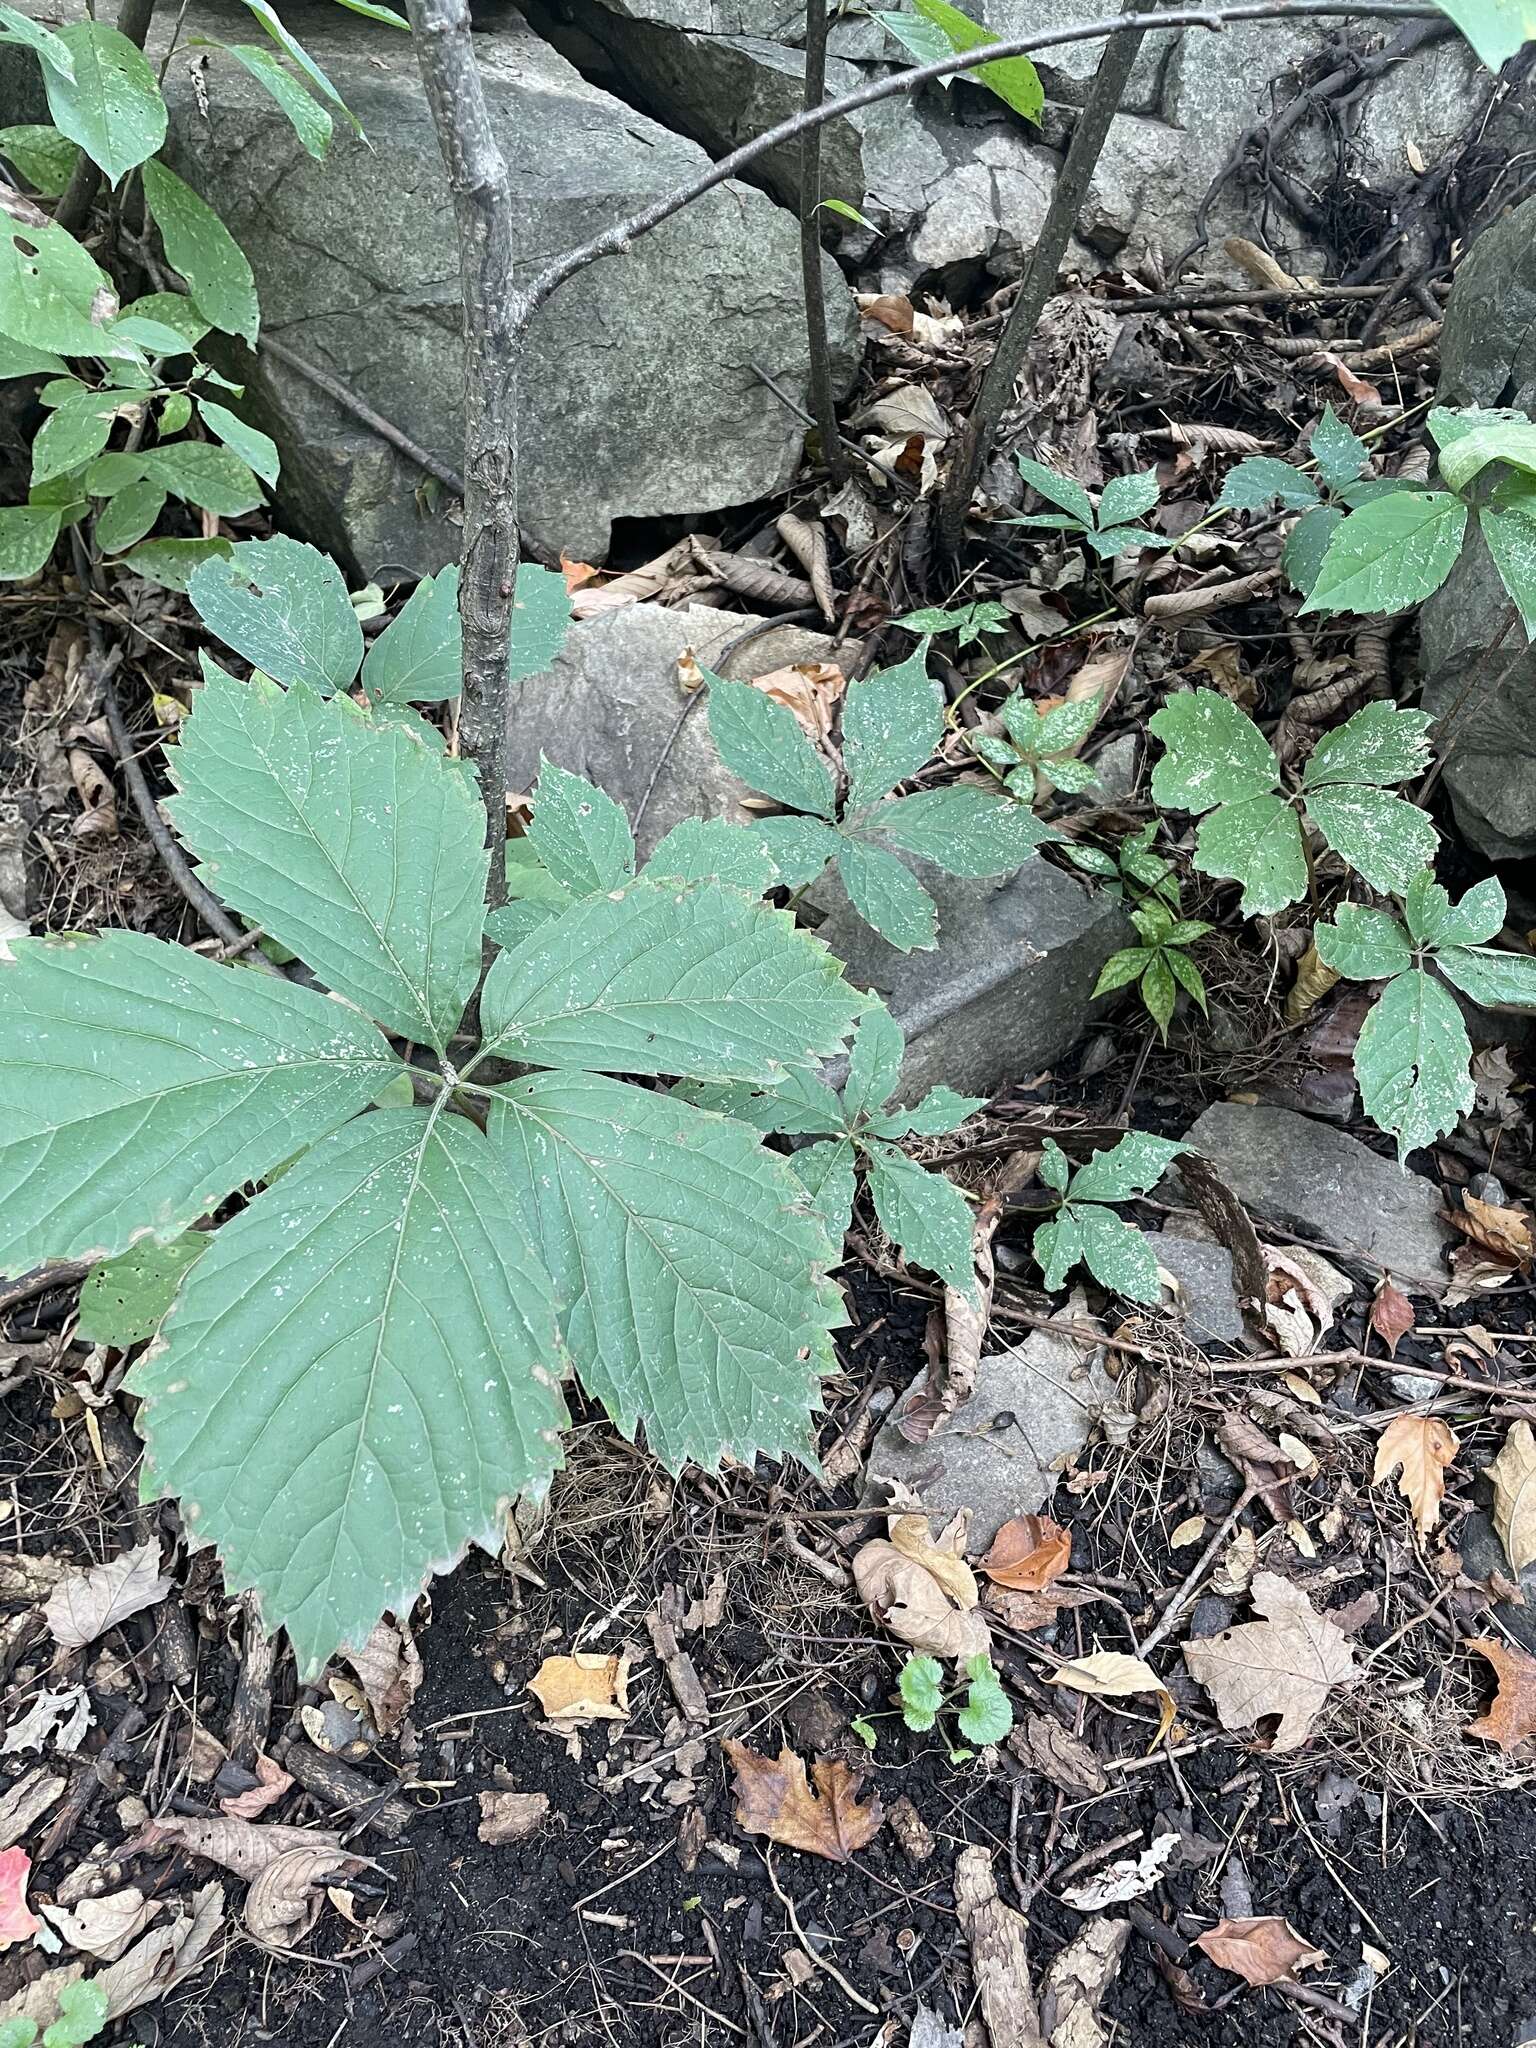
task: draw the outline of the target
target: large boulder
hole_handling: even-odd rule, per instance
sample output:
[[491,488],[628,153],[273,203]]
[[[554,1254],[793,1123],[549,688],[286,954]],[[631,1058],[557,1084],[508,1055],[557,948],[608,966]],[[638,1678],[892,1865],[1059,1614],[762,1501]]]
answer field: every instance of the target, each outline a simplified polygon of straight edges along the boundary
[[[462,466],[460,304],[456,236],[443,168],[410,39],[334,6],[284,4],[284,18],[362,120],[366,143],[339,120],[328,162],[313,162],[270,97],[241,67],[197,42],[250,40],[251,16],[232,0],[193,0],[185,15],[162,9],[150,42],[157,62],[176,24],[181,36],[164,81],[172,118],[167,161],[215,207],[247,253],[257,278],[264,328],[454,468]],[[717,189],[631,248],[568,281],[534,320],[523,382],[521,473],[524,524],[540,541],[578,555],[601,556],[614,519],[707,512],[761,498],[788,482],[804,429],[754,374],[755,363],[800,395],[809,383],[795,221],[757,190],[734,183]],[[591,85],[507,4],[476,8],[476,50],[517,208],[517,247],[530,275],[545,261],[708,168],[704,152]],[[252,408],[280,443],[283,511],[321,544],[351,556],[366,573],[396,576],[433,570],[460,552],[454,501],[421,491],[422,473],[327,396],[272,357],[243,366]],[[20,120],[41,109],[35,58],[3,45],[0,98]],[[856,321],[839,273],[828,262],[828,299],[838,381],[851,377]],[[79,13],[82,0],[51,0],[50,15]]]
[[[1510,605],[1480,535],[1472,535],[1443,587],[1426,603],[1420,620],[1424,707],[1443,722],[1436,736],[1446,756],[1444,779],[1462,833],[1490,859],[1526,858],[1536,852],[1536,647],[1527,645],[1521,625],[1504,631]],[[1511,406],[1536,413],[1536,199],[1528,199],[1485,231],[1461,266],[1446,309],[1439,396],[1446,405]]]

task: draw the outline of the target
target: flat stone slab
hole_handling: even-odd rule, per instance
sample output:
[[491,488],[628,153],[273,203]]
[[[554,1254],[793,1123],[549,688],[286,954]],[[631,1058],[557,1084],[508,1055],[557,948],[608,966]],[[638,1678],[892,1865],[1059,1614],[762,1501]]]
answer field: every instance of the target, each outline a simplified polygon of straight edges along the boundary
[[1165,1230],[1150,1239],[1158,1264],[1180,1282],[1175,1304],[1189,1338],[1198,1345],[1211,1341],[1240,1345],[1247,1333],[1234,1284],[1231,1256],[1221,1245],[1175,1235]]
[[1237,1198],[1260,1220],[1275,1224],[1378,1265],[1399,1279],[1441,1290],[1448,1280],[1443,1254],[1454,1234],[1439,1218],[1444,1199],[1432,1181],[1396,1165],[1346,1133],[1289,1110],[1225,1103],[1208,1108],[1185,1135],[1188,1143],[1210,1160]]
[[[948,1515],[967,1507],[971,1511],[970,1546],[974,1552],[988,1547],[1002,1524],[1015,1516],[1041,1512],[1057,1488],[1061,1463],[1082,1449],[1102,1412],[1118,1403],[1117,1386],[1104,1367],[1102,1349],[1050,1331],[1035,1331],[1021,1344],[981,1359],[973,1397],[924,1444],[911,1444],[889,1420],[874,1441],[867,1463],[864,1504],[880,1505],[879,1481],[901,1481],[933,1512]],[[926,1376],[920,1374],[893,1406],[893,1417],[901,1413],[909,1397],[922,1391]],[[1072,1298],[1080,1314],[1082,1296]]]

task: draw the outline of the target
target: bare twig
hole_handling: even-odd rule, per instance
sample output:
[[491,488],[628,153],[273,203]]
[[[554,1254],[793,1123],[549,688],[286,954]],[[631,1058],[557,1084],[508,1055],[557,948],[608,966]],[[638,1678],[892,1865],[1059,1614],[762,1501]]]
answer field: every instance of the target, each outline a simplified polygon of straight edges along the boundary
[[[807,129],[801,139],[799,200],[802,272],[809,356],[810,392],[823,459],[836,481],[843,480],[847,467],[836,416],[827,332],[819,221],[822,129],[818,126]],[[827,0],[807,0],[804,58],[804,109],[814,109],[825,96],[827,32]]]
[[376,412],[339,379],[315,365],[270,334],[262,334],[258,352],[279,361],[329,396],[335,403],[459,498],[465,495],[463,478],[384,416]]

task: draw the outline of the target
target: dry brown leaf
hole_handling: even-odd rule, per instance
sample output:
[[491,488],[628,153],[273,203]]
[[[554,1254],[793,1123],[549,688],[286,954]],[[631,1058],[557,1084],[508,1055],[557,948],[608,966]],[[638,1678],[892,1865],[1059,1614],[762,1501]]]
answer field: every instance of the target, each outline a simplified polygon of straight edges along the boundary
[[[970,1604],[959,1605],[932,1571],[890,1540],[872,1539],[856,1553],[851,1563],[858,1592],[876,1619],[912,1647],[942,1658],[958,1659],[989,1652],[991,1639],[988,1623],[976,1607],[973,1577]],[[922,1527],[926,1530],[924,1518],[913,1517]]]
[[548,1795],[541,1792],[527,1793],[510,1790],[486,1790],[477,1795],[481,1816],[477,1831],[479,1840],[487,1845],[500,1846],[523,1840],[540,1830],[548,1818],[550,1803]]
[[1008,1737],[1008,1748],[1027,1766],[1071,1794],[1091,1797],[1105,1791],[1109,1779],[1095,1753],[1078,1737],[1049,1715],[1032,1713]]
[[349,1875],[364,1867],[378,1868],[338,1848],[310,1843],[274,1857],[251,1883],[242,1913],[247,1932],[261,1945],[285,1950],[295,1948],[311,1931],[322,1907],[321,1889],[332,1876]]
[[1463,1190],[1461,1208],[1449,1211],[1449,1220],[1470,1239],[1500,1261],[1523,1270],[1529,1268],[1536,1250],[1530,1213],[1522,1208],[1485,1202]]
[[72,824],[72,836],[86,844],[117,839],[119,827],[112,781],[87,748],[73,745],[68,752],[68,761],[72,780],[82,805],[82,813]]
[[832,662],[809,662],[784,666],[752,679],[752,686],[790,710],[809,738],[820,744],[829,740],[836,708],[846,689],[846,679],[841,669]]
[[1410,1502],[1420,1534],[1428,1534],[1438,1522],[1445,1491],[1445,1473],[1459,1449],[1459,1439],[1446,1423],[1437,1418],[1412,1414],[1395,1417],[1383,1431],[1376,1454],[1372,1478],[1373,1485],[1383,1485],[1398,1471],[1398,1490]]
[[1528,1421],[1514,1421],[1497,1456],[1485,1470],[1494,1487],[1493,1522],[1515,1576],[1536,1559],[1536,1435]]
[[1217,1965],[1257,1987],[1292,1981],[1296,1970],[1326,1961],[1326,1955],[1300,1938],[1285,1919],[1275,1916],[1236,1919],[1224,1918],[1194,1943]]
[[340,1849],[339,1835],[275,1822],[261,1824],[234,1818],[168,1816],[148,1823],[119,1853],[125,1858],[132,1853],[175,1847],[220,1865],[246,1881],[252,1881],[279,1856],[302,1848]]
[[608,1655],[585,1652],[546,1658],[528,1686],[548,1718],[571,1726],[598,1720],[624,1720],[629,1712],[627,1697],[628,1657],[623,1653]]
[[[108,2020],[115,2020],[167,1995],[200,1967],[223,1927],[224,1891],[216,1880],[198,1889],[190,1910],[154,1926],[117,1960],[93,1975],[93,1982],[106,1998]],[[78,1979],[82,1971],[76,1965],[63,1971],[49,1972],[30,1989],[34,1992],[54,1979],[55,1988],[46,1994],[44,2018],[57,2011],[57,1985]],[[12,2005],[0,2009],[0,2018],[11,2017]]]
[[1088,1588],[1068,1588],[1059,1581],[1039,1593],[1022,1592],[991,1584],[984,1594],[983,1609],[990,1616],[995,1616],[1007,1627],[1025,1634],[1052,1624],[1063,1608],[1069,1610],[1094,1604],[1098,1595]]
[[994,1584],[1013,1590],[1039,1593],[1052,1584],[1071,1564],[1072,1534],[1047,1517],[1028,1515],[1009,1520],[1000,1529],[980,1568]]
[[1390,1279],[1384,1275],[1377,1289],[1370,1315],[1370,1325],[1387,1345],[1389,1356],[1395,1357],[1398,1343],[1415,1328],[1415,1312],[1407,1295],[1393,1285]]
[[0,1791],[0,1849],[7,1848],[22,1838],[63,1795],[66,1780],[39,1766]]
[[873,1838],[884,1818],[877,1796],[861,1806],[857,1801],[864,1779],[841,1762],[818,1762],[812,1767],[813,1790],[800,1757],[785,1746],[776,1761],[764,1757],[740,1742],[727,1739],[722,1746],[734,1769],[738,1824],[749,1833],[762,1834],[775,1843],[844,1864]]
[[1268,1271],[1264,1317],[1282,1351],[1289,1357],[1305,1357],[1316,1351],[1320,1339],[1333,1325],[1335,1308],[1352,1294],[1352,1283],[1325,1259],[1305,1247],[1288,1246],[1283,1249],[1265,1244],[1262,1248]]
[[875,322],[886,331],[902,336],[912,335],[914,327],[914,310],[909,298],[902,294],[874,294],[861,293],[854,295],[861,318]]
[[1487,1713],[1467,1726],[1465,1733],[1491,1742],[1508,1754],[1536,1733],[1536,1658],[1496,1639],[1470,1639],[1465,1646],[1485,1659],[1493,1667],[1497,1680],[1497,1694]]
[[423,1679],[423,1666],[408,1625],[384,1618],[377,1623],[361,1649],[343,1653],[360,1682],[377,1732],[387,1738],[397,1732]]
[[44,1607],[44,1618],[61,1648],[85,1647],[112,1626],[162,1601],[171,1589],[174,1581],[160,1570],[159,1540],[153,1538],[101,1565],[67,1573],[53,1589]]
[[1356,1677],[1352,1646],[1330,1619],[1317,1613],[1301,1589],[1270,1571],[1254,1573],[1251,1600],[1262,1619],[1232,1627],[1213,1637],[1186,1643],[1182,1648],[1187,1669],[1211,1694],[1221,1725],[1228,1730],[1253,1728],[1260,1719],[1279,1716],[1272,1752],[1290,1752],[1303,1744],[1333,1688]]
[[1286,1001],[1284,1016],[1287,1025],[1300,1024],[1320,1001],[1341,979],[1339,971],[1326,964],[1318,953],[1314,944],[1310,944],[1298,963],[1293,984]]
[[974,1575],[964,1556],[969,1514],[957,1515],[934,1539],[927,1516],[910,1513],[893,1516],[889,1525],[889,1541],[897,1550],[927,1571],[956,1603],[969,1609],[979,1604],[980,1592]]
[[282,1798],[295,1781],[270,1757],[258,1751],[254,1761],[257,1784],[242,1792],[219,1799],[219,1810],[227,1817],[244,1820],[253,1820]]
[[165,1908],[166,1900],[149,1897],[132,1885],[105,1895],[80,1901],[74,1908],[46,1904],[41,1911],[61,1936],[73,1947],[104,1962],[114,1962]]

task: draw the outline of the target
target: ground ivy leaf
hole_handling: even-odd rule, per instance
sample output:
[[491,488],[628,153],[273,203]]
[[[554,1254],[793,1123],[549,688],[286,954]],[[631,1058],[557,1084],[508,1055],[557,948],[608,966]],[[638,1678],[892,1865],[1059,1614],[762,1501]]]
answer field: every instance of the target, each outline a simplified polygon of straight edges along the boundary
[[748,1462],[758,1452],[809,1456],[809,1418],[832,1360],[828,1329],[841,1318],[814,1275],[834,1256],[831,1241],[786,1162],[766,1150],[752,1129],[668,1095],[597,1075],[544,1073],[509,1083],[494,1092],[488,1130],[522,1196],[525,1215],[565,1304],[563,1326],[579,1378],[627,1436],[643,1421],[650,1451],[674,1473],[691,1458],[714,1470],[725,1451]]
[[487,1053],[562,1068],[767,1083],[837,1052],[868,1000],[844,980],[835,958],[786,914],[746,900],[740,892],[720,885],[662,886],[642,878],[620,890],[580,901],[492,963],[480,1004]]
[[284,684],[304,682],[323,692],[347,689],[357,674],[363,655],[363,633],[339,570],[329,558],[308,545],[280,535],[270,540],[238,542],[225,557],[201,562],[188,579],[187,588],[193,604],[209,630],[265,674]]
[[635,843],[625,812],[611,797],[583,778],[543,758],[533,793],[533,808],[527,836],[547,871],[576,897],[616,888],[634,877]]
[[969,1680],[966,1701],[957,1716],[958,1725],[966,1740],[980,1747],[1001,1743],[1013,1726],[1012,1706],[989,1657],[980,1654],[967,1660],[966,1671]]
[[520,1197],[494,1145],[466,1118],[420,1109],[377,1111],[327,1138],[223,1228],[184,1282],[157,1349],[131,1376],[142,1401],[148,1485],[177,1495],[196,1538],[218,1547],[229,1591],[256,1589],[266,1628],[287,1627],[302,1678],[314,1677],[337,1647],[364,1645],[382,1610],[407,1613],[428,1576],[449,1569],[470,1542],[497,1549],[508,1500],[542,1487],[560,1463],[559,1431],[566,1418],[554,1297],[520,1214]]
[[822,1223],[832,1244],[839,1252],[850,1227],[855,1189],[855,1154],[852,1142],[844,1139],[806,1145],[789,1154],[788,1165],[809,1194],[813,1210]]
[[843,838],[838,849],[838,869],[854,909],[891,945],[901,951],[932,950],[936,945],[937,911],[933,901],[916,877],[896,856],[862,840]]
[[874,1141],[865,1150],[869,1188],[881,1225],[910,1262],[936,1273],[947,1285],[969,1296],[976,1295],[972,1210],[959,1190],[944,1174],[928,1170],[891,1145]]
[[1258,727],[1226,697],[1213,689],[1177,692],[1149,719],[1150,728],[1165,750],[1152,772],[1152,794],[1157,807],[1201,813],[1227,801],[1257,798],[1275,789],[1279,779],[1278,763]]
[[1300,612],[1315,611],[1363,613],[1399,611],[1428,597],[1445,579],[1460,549],[1467,518],[1467,507],[1449,492],[1411,490],[1395,492],[1352,511],[1333,533],[1316,579]]
[[1133,1300],[1155,1305],[1162,1299],[1155,1254],[1143,1233],[1108,1209],[1092,1202],[1074,1207],[1082,1237],[1082,1260],[1100,1284]]
[[213,1241],[207,1232],[190,1231],[163,1244],[154,1238],[142,1238],[117,1257],[95,1266],[81,1285],[76,1335],[85,1342],[124,1349],[153,1335],[174,1299],[185,1272]]
[[1366,705],[1341,726],[1325,734],[1312,753],[1303,774],[1303,788],[1308,791],[1338,784],[1392,785],[1422,773],[1429,759],[1427,734],[1433,719],[1422,711],[1400,709],[1394,704],[1377,700]]
[[1426,813],[1407,801],[1376,788],[1335,786],[1307,791],[1307,812],[1331,847],[1374,888],[1383,893],[1403,894],[1419,872],[1433,860],[1439,844],[1436,828]]
[[923,641],[907,660],[850,685],[843,700],[842,723],[844,758],[849,780],[848,812],[859,813],[918,772],[930,758],[943,734],[943,700],[938,685],[927,676],[927,641]]
[[220,897],[304,960],[328,987],[404,1038],[445,1051],[479,977],[486,864],[483,808],[462,764],[433,751],[399,728],[377,727],[346,697],[323,698],[301,685],[285,692],[265,677],[245,685],[217,675],[205,683],[170,763],[179,793],[168,807],[177,831],[201,863],[203,877]]
[[1473,1108],[1474,1089],[1470,1074],[1471,1049],[1459,1009],[1451,993],[1421,970],[1410,970],[1390,981],[1366,1018],[1355,1048],[1354,1066],[1364,1108],[1381,1129],[1397,1137],[1400,1158],[1454,1129],[1460,1115]]
[[317,1137],[365,1107],[400,1066],[383,1037],[360,1017],[309,988],[209,960],[141,934],[113,931],[93,940],[21,940],[0,964],[0,1022],[14,1051],[0,1076],[0,1272],[18,1274],[47,1259],[111,1257],[148,1232],[167,1240],[180,1234],[238,1186],[262,1178]]
[[1282,797],[1272,794],[1226,804],[1203,819],[1197,833],[1195,863],[1203,872],[1243,883],[1241,909],[1244,917],[1272,913],[1301,898],[1307,887],[1307,868],[1299,821],[1294,810]]
[[1172,1160],[1189,1149],[1185,1144],[1148,1133],[1129,1131],[1113,1147],[1099,1151],[1073,1175],[1070,1185],[1070,1200],[1103,1202],[1124,1200],[1146,1193],[1160,1178]]
[[1079,1263],[1083,1254],[1082,1232],[1077,1212],[1064,1206],[1054,1217],[1037,1228],[1032,1247],[1035,1259],[1041,1267],[1046,1291],[1052,1293],[1060,1291],[1070,1270]]
[[1478,946],[1446,946],[1435,956],[1442,973],[1472,1001],[1484,1007],[1511,1006],[1536,1009],[1536,957]]
[[1365,981],[1388,978],[1412,966],[1412,951],[1406,934],[1396,918],[1383,910],[1347,903],[1337,908],[1334,924],[1320,923],[1314,927],[1313,938],[1319,956],[1328,967],[1351,979]]
[[458,696],[461,688],[462,631],[458,607],[460,572],[456,563],[420,581],[390,625],[370,643],[362,671],[363,687],[372,701],[400,704],[447,701]]
[[708,713],[711,735],[725,765],[751,787],[794,809],[830,820],[834,814],[834,787],[831,774],[788,707],[747,683],[731,681],[703,670],[709,692]]
[[943,788],[917,792],[880,806],[866,822],[865,829],[877,832],[883,839],[958,876],[978,879],[1015,871],[1026,862],[1040,845],[1061,838],[1058,831],[1035,818],[1027,805],[1008,795],[955,783]]

